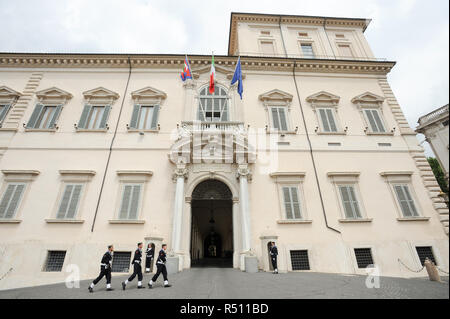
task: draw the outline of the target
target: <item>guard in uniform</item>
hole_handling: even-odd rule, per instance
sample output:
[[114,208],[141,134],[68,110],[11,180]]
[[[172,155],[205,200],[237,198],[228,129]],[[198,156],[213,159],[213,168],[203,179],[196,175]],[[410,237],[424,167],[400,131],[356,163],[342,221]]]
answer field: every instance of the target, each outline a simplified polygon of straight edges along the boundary
[[146,252],[146,268],[145,272],[148,273],[150,272],[152,263],[153,262],[154,254],[154,250],[152,247],[153,244],[151,243],[149,243]]
[[106,277],[107,285],[107,291],[111,291],[114,290],[111,286],[111,268],[112,264],[113,250],[114,250],[113,245],[109,245],[108,247],[108,251],[104,254],[101,260],[100,274],[99,275],[90,285],[88,289],[90,293],[93,293],[93,289],[96,284],[105,276]]
[[276,245],[275,247],[275,242],[271,242],[270,254],[273,268],[274,269],[273,274],[278,274],[277,263],[277,259],[278,251]]
[[166,264],[165,266],[166,260],[166,253],[167,245],[163,244],[158,256],[157,262],[156,263],[157,267],[157,271],[155,275],[153,277],[148,284],[149,288],[152,288],[153,284],[157,279],[161,273],[163,274],[164,282],[164,287],[171,287],[171,286],[168,282]]
[[138,278],[138,284],[137,288],[140,289],[145,288],[142,284],[142,280],[143,278],[141,265],[142,259],[142,249],[143,245],[141,242],[137,244],[138,246],[137,250],[135,251],[134,256],[132,262],[134,269],[133,273],[126,281],[122,282],[122,287],[124,291],[126,289],[126,285],[133,280],[136,276],[137,274]]

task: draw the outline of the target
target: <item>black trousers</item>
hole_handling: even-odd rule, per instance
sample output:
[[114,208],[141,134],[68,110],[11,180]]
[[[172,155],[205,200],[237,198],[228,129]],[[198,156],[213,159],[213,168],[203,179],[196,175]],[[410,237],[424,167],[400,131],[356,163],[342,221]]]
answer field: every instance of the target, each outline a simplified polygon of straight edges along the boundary
[[277,258],[276,256],[271,258],[272,264],[274,270],[277,269]]
[[153,276],[152,281],[155,283],[161,273],[163,274],[163,277],[166,282],[168,280],[167,275],[167,270],[165,265],[157,263],[157,271],[155,275]]
[[143,277],[141,266],[140,264],[136,263],[134,263],[134,269],[133,273],[128,279],[129,283],[130,282],[136,277],[137,274],[138,278],[138,281],[142,281]]
[[107,285],[111,283],[111,269],[110,267],[106,268],[105,266],[101,266],[100,273],[98,277],[93,281],[94,286],[95,285],[105,276],[106,276]]
[[151,268],[152,260],[154,258],[148,257],[146,257],[146,268]]

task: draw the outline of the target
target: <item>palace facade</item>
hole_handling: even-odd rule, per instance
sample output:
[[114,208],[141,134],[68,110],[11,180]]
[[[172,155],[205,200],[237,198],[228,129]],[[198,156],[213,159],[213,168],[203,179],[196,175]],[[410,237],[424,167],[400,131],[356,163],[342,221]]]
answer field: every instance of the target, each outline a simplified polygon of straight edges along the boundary
[[[180,271],[196,266],[228,266],[251,272],[254,264],[260,271],[271,271],[267,245],[274,240],[279,248],[279,272],[302,271],[353,274],[366,274],[367,268],[378,267],[381,276],[426,276],[425,269],[416,274],[428,256],[443,270],[448,271],[448,208],[439,196],[440,190],[413,130],[409,126],[387,80],[387,75],[396,63],[374,57],[363,33],[371,20],[359,19],[231,13],[228,55],[215,56],[216,86],[214,94],[208,92],[211,56],[188,55],[194,79],[183,82],[180,78],[185,56],[181,55],[135,54],[38,54],[0,53],[0,289],[61,282],[76,271],[82,279],[94,278],[98,274],[100,260],[108,244],[115,244],[113,274],[129,273],[130,259],[137,242],[153,243],[158,251],[164,242],[170,247],[171,263]],[[241,100],[234,85],[229,85],[239,56],[242,64],[244,93]]]

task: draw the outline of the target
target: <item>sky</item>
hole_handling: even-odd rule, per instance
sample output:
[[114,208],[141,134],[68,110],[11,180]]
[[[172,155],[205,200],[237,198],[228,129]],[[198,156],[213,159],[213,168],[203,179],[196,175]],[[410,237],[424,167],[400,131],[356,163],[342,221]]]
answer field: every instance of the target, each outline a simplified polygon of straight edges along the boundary
[[[213,51],[218,55],[227,53],[230,12],[240,12],[366,18],[373,19],[365,34],[376,57],[398,62],[388,79],[411,127],[415,128],[419,117],[449,102],[449,0],[256,0],[203,1],[199,0],[179,1],[169,0],[0,0],[0,52],[105,53],[134,53],[209,54]],[[428,155],[432,154],[430,148],[424,143]],[[423,136],[418,136],[419,140],[423,141]]]

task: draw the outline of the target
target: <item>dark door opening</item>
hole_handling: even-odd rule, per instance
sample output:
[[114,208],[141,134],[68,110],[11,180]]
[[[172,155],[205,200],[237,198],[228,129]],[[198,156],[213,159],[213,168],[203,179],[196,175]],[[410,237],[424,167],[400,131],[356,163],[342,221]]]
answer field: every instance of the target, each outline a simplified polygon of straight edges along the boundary
[[208,180],[198,184],[192,195],[192,200],[191,204],[192,212],[191,247],[191,267],[232,267],[233,248],[232,209],[232,197],[231,192],[225,184],[216,180]]

